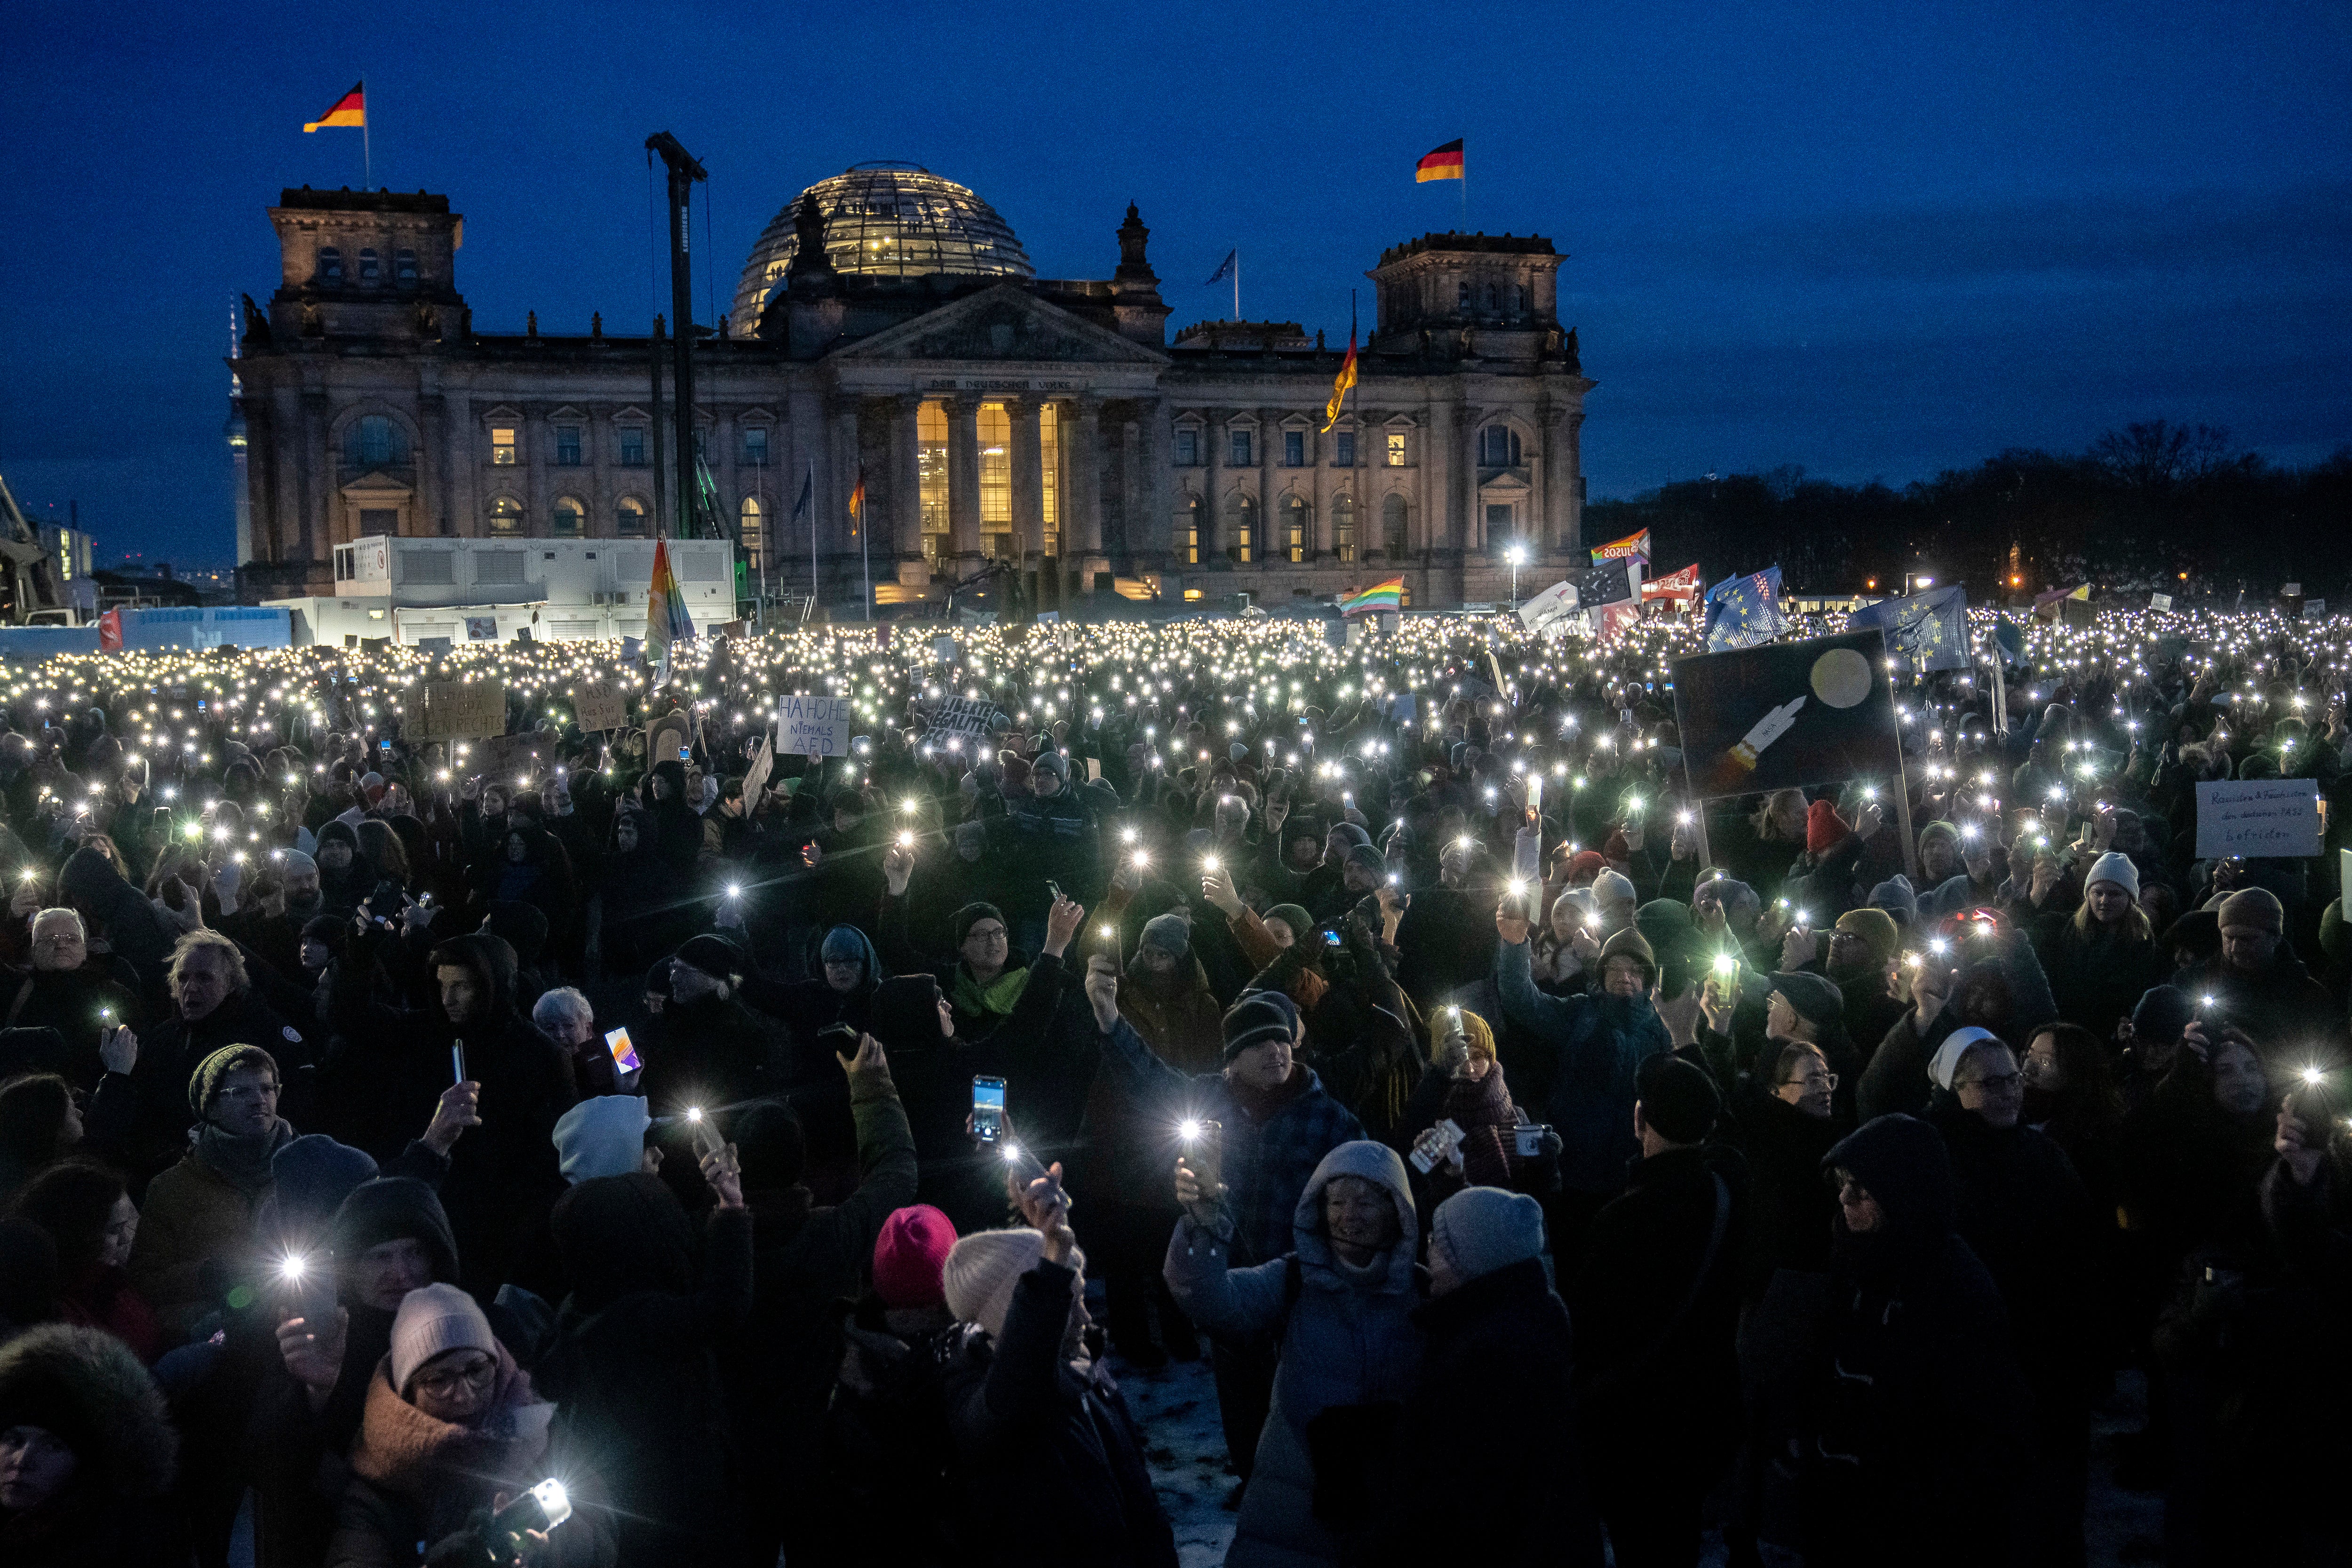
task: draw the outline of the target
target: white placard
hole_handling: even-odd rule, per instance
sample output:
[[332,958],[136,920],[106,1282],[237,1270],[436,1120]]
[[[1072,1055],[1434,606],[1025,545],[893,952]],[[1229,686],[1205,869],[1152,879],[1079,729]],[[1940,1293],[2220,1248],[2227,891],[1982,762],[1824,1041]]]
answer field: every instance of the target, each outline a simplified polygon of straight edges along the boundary
[[2162,612],[2171,610],[2173,604],[2172,596],[2165,594],[2152,594],[2150,597],[2150,606],[2152,610]]
[[2305,617],[2315,618],[2326,616],[2327,610],[2327,601],[2324,598],[2306,598],[2303,605],[2303,614]]
[[820,757],[846,755],[855,711],[850,700],[826,697],[786,697],[778,699],[777,750],[780,753]]
[[2324,853],[2317,784],[2312,779],[2261,779],[2201,783],[2197,785],[2196,853],[2200,858],[2314,857]]

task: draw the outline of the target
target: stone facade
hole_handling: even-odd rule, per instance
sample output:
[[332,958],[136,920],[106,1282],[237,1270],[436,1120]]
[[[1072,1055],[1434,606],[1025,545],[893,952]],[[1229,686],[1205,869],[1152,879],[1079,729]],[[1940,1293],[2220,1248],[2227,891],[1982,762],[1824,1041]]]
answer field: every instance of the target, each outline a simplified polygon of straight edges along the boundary
[[[801,241],[786,263],[755,258],[740,298],[758,301],[758,321],[701,339],[696,360],[698,438],[724,523],[740,533],[770,593],[855,603],[866,573],[887,602],[1011,559],[1046,604],[1118,577],[1156,580],[1163,596],[1223,605],[1241,589],[1270,606],[1403,574],[1413,604],[1433,606],[1506,597],[1510,546],[1525,546],[1527,593],[1582,555],[1580,437],[1587,381],[1555,310],[1557,252],[1544,238],[1433,233],[1389,250],[1370,272],[1377,304],[1355,395],[1328,432],[1324,410],[1345,350],[1289,323],[1211,321],[1168,337],[1145,227],[1130,205],[1109,279],[861,272],[835,267],[818,201],[797,202],[784,213]],[[365,533],[593,538],[675,530],[676,485],[656,485],[676,424],[659,398],[669,344],[649,334],[565,333],[477,331],[453,274],[464,225],[444,196],[304,189],[270,209],[284,257],[281,282],[266,309],[248,303],[234,417],[243,422],[247,500],[237,542],[248,596],[332,593],[332,549]],[[849,503],[862,475],[864,538]]]

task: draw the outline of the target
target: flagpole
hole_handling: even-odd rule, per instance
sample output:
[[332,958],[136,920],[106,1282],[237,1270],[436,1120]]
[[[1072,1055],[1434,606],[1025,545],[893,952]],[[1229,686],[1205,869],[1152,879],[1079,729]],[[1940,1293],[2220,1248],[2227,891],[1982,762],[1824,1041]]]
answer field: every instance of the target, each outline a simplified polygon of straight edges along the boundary
[[811,521],[812,590],[810,603],[812,615],[819,591],[818,541],[818,520],[819,509],[813,493],[813,461],[808,468],[808,483],[812,488],[812,491],[808,512]]
[[[861,500],[857,512],[857,522],[861,545],[861,564],[864,580],[865,618],[870,623],[874,617],[874,608],[871,589],[870,555],[870,531],[866,529],[865,513],[868,503]],[[863,494],[862,463],[858,468],[856,477],[857,493]]]
[[1238,248],[1237,244],[1234,250],[1233,296],[1234,309],[1234,320],[1238,323],[1242,319],[1239,299],[1239,289],[1241,267],[1238,258]]

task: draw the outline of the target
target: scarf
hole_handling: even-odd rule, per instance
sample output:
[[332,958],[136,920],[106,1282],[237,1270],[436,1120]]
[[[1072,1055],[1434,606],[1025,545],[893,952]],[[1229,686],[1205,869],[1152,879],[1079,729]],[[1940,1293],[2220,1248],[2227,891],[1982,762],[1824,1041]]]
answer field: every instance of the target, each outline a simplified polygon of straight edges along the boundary
[[240,1192],[251,1196],[270,1185],[272,1179],[271,1162],[275,1153],[297,1134],[289,1122],[276,1117],[268,1128],[253,1134],[230,1134],[212,1121],[200,1122],[191,1134],[191,1152],[198,1163]]
[[1007,969],[984,988],[972,976],[967,964],[958,963],[950,1001],[955,1008],[969,1015],[1008,1017],[1024,993],[1031,973],[1029,968]]

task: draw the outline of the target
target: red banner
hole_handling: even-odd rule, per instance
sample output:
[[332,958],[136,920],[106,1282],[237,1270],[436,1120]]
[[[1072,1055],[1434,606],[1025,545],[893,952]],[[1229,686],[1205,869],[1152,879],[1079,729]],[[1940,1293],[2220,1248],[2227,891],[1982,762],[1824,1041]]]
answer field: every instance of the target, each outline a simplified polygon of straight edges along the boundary
[[119,651],[122,646],[121,614],[119,609],[108,611],[98,618],[100,651]]
[[1701,576],[1699,563],[1694,563],[1677,572],[1662,577],[1646,579],[1640,584],[1643,600],[1664,599],[1689,599],[1697,597],[1701,592]]

